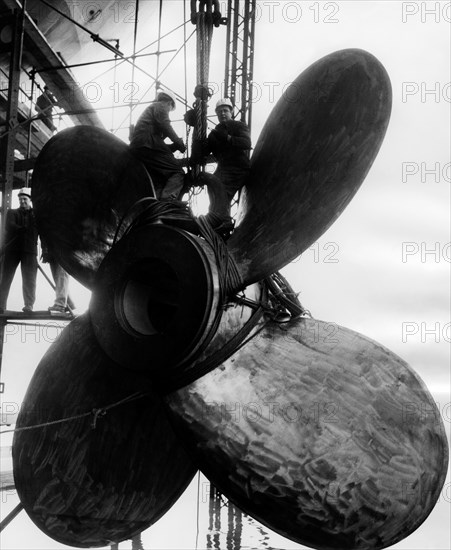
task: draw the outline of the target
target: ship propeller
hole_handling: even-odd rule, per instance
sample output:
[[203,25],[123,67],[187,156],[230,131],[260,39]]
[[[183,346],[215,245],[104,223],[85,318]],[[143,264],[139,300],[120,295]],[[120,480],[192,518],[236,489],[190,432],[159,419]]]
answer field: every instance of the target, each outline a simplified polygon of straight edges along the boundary
[[[314,242],[342,212],[363,181],[381,145],[390,117],[391,97],[389,78],[380,63],[369,53],[353,49],[332,53],[311,66],[288,88],[267,121],[253,154],[250,180],[242,197],[237,227],[226,246],[201,217],[187,229],[185,213],[151,200],[141,202],[135,222],[118,225],[118,219],[131,217],[129,206],[150,192],[125,147],[97,129],[74,129],[53,138],[42,152],[34,175],[34,201],[42,231],[67,270],[93,290],[89,314],[72,322],[42,360],[31,383],[17,425],[18,429],[38,423],[48,423],[44,430],[17,431],[13,446],[14,471],[19,495],[30,517],[52,538],[79,546],[101,546],[106,539],[129,538],[158,519],[174,502],[199,466],[213,484],[241,509],[287,538],[318,549],[377,549],[391,546],[414,531],[426,518],[437,501],[445,476],[448,457],[444,428],[432,397],[421,380],[403,360],[376,342],[348,329],[303,316],[282,319],[278,288],[271,276]],[[66,226],[46,221],[54,187],[60,187]],[[81,152],[73,176],[64,139]],[[77,188],[89,202],[72,213]],[[86,219],[93,221],[94,230],[86,237]],[[437,411],[425,421],[420,411]],[[51,151],[60,151],[58,167]],[[58,418],[69,420],[60,424],[52,424]]]

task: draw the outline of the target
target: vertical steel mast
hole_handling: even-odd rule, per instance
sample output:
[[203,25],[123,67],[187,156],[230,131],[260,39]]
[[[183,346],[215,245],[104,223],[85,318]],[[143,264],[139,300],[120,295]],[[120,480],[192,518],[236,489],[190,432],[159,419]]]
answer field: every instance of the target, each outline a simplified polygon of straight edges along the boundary
[[[2,151],[0,155],[1,173],[5,174],[0,186],[2,200],[0,222],[0,281],[2,280],[4,265],[2,251],[5,245],[6,221],[7,213],[11,206],[11,199],[13,186],[14,168],[14,150],[18,121],[17,116],[20,81],[20,70],[22,57],[24,24],[25,0],[21,11],[17,10],[7,19],[11,30],[11,42],[1,49],[10,53],[10,66],[8,88],[8,100],[6,118],[6,130],[2,138]],[[1,373],[6,320],[0,317],[0,373]],[[0,394],[4,391],[0,382]]]
[[253,68],[255,33],[256,0],[228,0],[227,23],[227,35],[225,69],[225,91],[224,95],[230,98],[238,111],[237,118],[251,127],[252,111],[252,98]]

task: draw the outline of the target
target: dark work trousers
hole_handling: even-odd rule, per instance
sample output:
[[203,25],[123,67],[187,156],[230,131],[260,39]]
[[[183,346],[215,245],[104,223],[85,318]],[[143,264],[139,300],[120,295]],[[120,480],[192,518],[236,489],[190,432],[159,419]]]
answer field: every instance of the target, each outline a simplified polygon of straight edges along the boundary
[[67,272],[57,263],[53,261],[49,262],[51,271],[55,284],[55,298],[54,305],[59,306],[64,308],[68,305],[71,309],[75,309],[75,305],[69,294],[69,276]]
[[35,302],[36,296],[37,258],[34,253],[27,253],[15,250],[9,250],[4,253],[3,259],[4,263],[3,278],[0,284],[0,309],[6,309],[6,305],[11,285],[18,265],[21,264],[22,286],[24,305],[32,308]]
[[158,199],[173,198],[177,198],[184,185],[184,178],[185,174],[181,165],[168,146],[167,149],[152,149],[145,147],[135,148],[131,149],[132,154],[142,162],[146,167],[153,181],[156,193]]
[[221,182],[219,183],[212,180],[207,183],[207,188],[210,201],[210,211],[218,214],[222,216],[230,216],[231,203],[235,193],[243,187],[246,182],[249,172],[240,168],[235,168],[231,167],[227,169],[218,168],[214,173],[214,177]]
[[209,212],[213,213],[222,218],[228,218],[230,215],[230,201],[225,187],[220,179],[213,174],[203,173],[201,179],[206,186],[209,197],[210,204],[209,205]]

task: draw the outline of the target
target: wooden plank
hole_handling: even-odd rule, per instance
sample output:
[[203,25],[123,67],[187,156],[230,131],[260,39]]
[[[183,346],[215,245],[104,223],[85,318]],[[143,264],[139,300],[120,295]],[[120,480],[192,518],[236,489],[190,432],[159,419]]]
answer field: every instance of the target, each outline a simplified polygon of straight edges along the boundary
[[72,319],[72,315],[70,312],[64,313],[56,313],[52,314],[46,310],[39,310],[30,312],[26,312],[9,310],[5,310],[4,312],[0,312],[0,318],[6,321],[11,320],[13,321],[16,320],[65,320]]

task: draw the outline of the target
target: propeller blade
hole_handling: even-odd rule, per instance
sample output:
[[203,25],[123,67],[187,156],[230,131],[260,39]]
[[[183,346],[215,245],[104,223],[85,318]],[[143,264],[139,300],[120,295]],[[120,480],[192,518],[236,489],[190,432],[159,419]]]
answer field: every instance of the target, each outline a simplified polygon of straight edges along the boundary
[[38,157],[33,174],[32,194],[38,227],[41,235],[61,265],[75,278],[90,289],[94,275],[103,258],[111,247],[120,220],[137,200],[147,196],[153,196],[152,184],[144,166],[130,155],[128,146],[109,132],[94,127],[79,126],[60,131],[45,145]]
[[[196,469],[176,438],[168,422],[164,405],[160,397],[148,389],[150,384],[125,376],[119,379],[112,363],[101,351],[92,332],[89,316],[84,314],[71,322],[41,360],[29,387],[17,421],[12,451],[15,483],[21,502],[33,522],[50,537],[66,545],[81,547],[96,547],[131,538],[157,521],[176,501],[194,476]],[[126,399],[135,394],[137,386],[147,394],[139,399]],[[64,423],[52,423],[58,419],[74,418]],[[45,425],[35,429],[24,429],[39,424]]]
[[333,53],[319,60],[308,68],[291,84],[272,111],[262,131],[252,156],[250,179],[242,194],[237,228],[228,242],[229,249],[236,261],[246,284],[258,281],[277,271],[298,256],[322,235],[344,210],[364,180],[381,146],[389,120],[391,108],[391,88],[388,75],[378,60],[364,50],[350,49]]
[[404,361],[379,344],[353,331],[329,323],[303,318],[287,324],[267,323],[257,335],[218,368],[186,387],[166,396],[176,428],[209,480],[243,511],[289,539],[319,549],[376,550],[394,544],[410,534],[427,518],[439,496],[445,478],[448,458],[447,442],[439,411],[422,381]]

